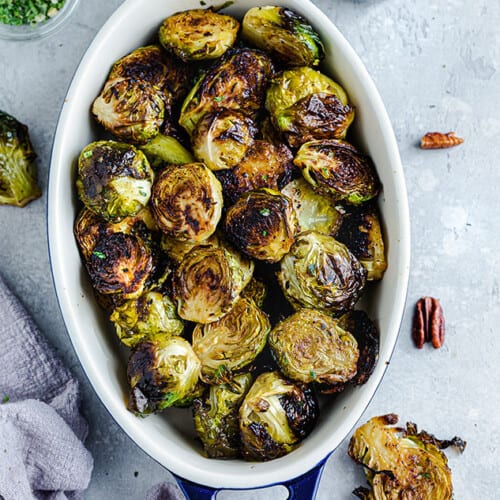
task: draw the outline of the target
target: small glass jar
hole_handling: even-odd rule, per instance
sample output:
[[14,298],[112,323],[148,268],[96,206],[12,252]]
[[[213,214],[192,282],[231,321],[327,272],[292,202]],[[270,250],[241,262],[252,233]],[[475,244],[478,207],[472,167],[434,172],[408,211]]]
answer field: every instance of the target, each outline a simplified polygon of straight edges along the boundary
[[64,25],[70,17],[77,5],[79,0],[66,0],[64,4],[54,17],[48,19],[42,22],[34,24],[16,25],[11,25],[0,23],[0,38],[8,40],[31,40],[47,36],[54,33]]

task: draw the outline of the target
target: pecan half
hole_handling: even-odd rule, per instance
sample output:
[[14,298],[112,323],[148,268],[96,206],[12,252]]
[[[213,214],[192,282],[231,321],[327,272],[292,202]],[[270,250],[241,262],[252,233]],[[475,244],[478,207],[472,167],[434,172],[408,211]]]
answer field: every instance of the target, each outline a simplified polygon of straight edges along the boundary
[[442,133],[440,132],[430,132],[421,137],[420,147],[423,149],[436,149],[449,148],[460,144],[464,142],[464,139],[456,136],[455,132]]
[[434,348],[439,348],[444,344],[445,327],[445,323],[443,311],[440,303],[438,299],[431,297],[422,297],[416,304],[415,312],[413,320],[412,337],[417,348],[422,348],[425,342],[431,342]]

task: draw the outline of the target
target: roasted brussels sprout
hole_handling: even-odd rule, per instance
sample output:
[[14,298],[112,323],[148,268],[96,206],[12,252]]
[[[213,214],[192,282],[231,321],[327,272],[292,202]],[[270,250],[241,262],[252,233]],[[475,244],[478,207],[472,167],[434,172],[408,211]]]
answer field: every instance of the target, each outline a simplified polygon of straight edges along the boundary
[[252,7],[245,15],[242,21],[242,36],[257,47],[268,52],[280,63],[287,66],[313,66],[318,64],[324,56],[324,47],[319,36],[305,19],[291,10],[283,7],[274,6]]
[[170,164],[180,165],[194,162],[194,158],[189,150],[186,149],[175,137],[169,136],[160,133],[146,144],[140,147],[148,159],[151,166],[156,169],[160,169],[160,168]]
[[231,310],[242,291],[249,282],[252,276],[254,266],[253,262],[245,258],[235,251],[226,246],[217,247],[200,245],[191,250],[184,258],[175,273],[173,281],[174,294],[178,304],[178,313],[181,318],[198,323],[206,324],[218,320]]
[[154,175],[144,154],[133,146],[128,144],[111,141],[99,141],[88,144],[81,152],[78,159],[78,176],[76,183],[78,194],[82,202],[90,209],[108,221],[117,221],[127,216],[133,216],[146,206],[150,198],[152,184]]
[[34,162],[36,156],[29,137],[28,128],[10,115],[0,111],[0,205],[12,205],[22,207],[31,201],[40,197],[41,193],[37,183],[37,171]]
[[154,182],[151,197],[152,212],[159,227],[167,235],[183,240],[195,242],[201,242],[213,234],[221,217],[223,204],[222,189],[220,183],[212,172],[203,163],[191,163],[184,165],[174,165],[168,166],[159,172]]
[[392,426],[398,422],[398,415],[390,414],[372,418],[356,430],[350,441],[348,453],[354,460],[364,466],[370,489],[359,488],[353,492],[358,497],[367,500],[404,499],[422,499],[451,500],[453,496],[452,479],[446,456],[440,449],[452,445],[463,451],[465,444],[460,438],[454,438],[449,441],[442,441],[424,431],[418,432],[415,424],[408,423],[406,429]]
[[341,327],[339,321],[319,311],[311,309],[301,309],[279,323],[274,327],[269,336],[269,344],[274,358],[285,376],[293,380],[306,383],[315,382],[328,385],[348,382],[356,375],[359,352],[356,340],[350,333]]
[[258,308],[253,300],[245,298],[240,298],[229,312],[217,321],[204,325],[197,325],[193,332],[192,341],[193,349],[202,363],[201,376],[203,381],[207,383],[221,383],[231,380],[233,373],[250,364],[262,350],[266,343],[268,334],[271,328],[269,320],[264,312]]
[[307,231],[298,235],[288,254],[281,260],[281,267],[278,277],[280,284],[285,295],[295,309],[305,307],[322,310],[335,314],[340,314],[353,308],[360,296],[366,281],[366,271],[356,258],[347,247],[330,236],[313,231]]
[[128,362],[127,375],[130,389],[129,410],[139,414],[156,413],[169,407],[189,396],[191,392],[197,390],[201,364],[188,341],[181,337],[175,336],[165,337],[159,336],[154,339],[138,344],[131,354]]
[[144,144],[158,134],[165,117],[165,102],[168,98],[163,91],[145,81],[137,80],[131,76],[127,78],[118,78],[107,80],[102,91],[94,101],[92,107],[92,113],[98,122],[118,139],[136,144]]
[[252,120],[236,110],[219,110],[202,116],[192,134],[192,143],[193,151],[198,160],[202,161],[212,170],[221,170],[230,169],[239,164],[252,144],[257,129]]
[[252,278],[249,283],[242,292],[241,297],[244,298],[252,299],[259,308],[263,306],[265,299],[267,295],[267,289],[265,284],[261,281],[257,279]]
[[358,259],[367,271],[367,280],[381,280],[387,267],[385,255],[385,247],[377,207],[372,204],[364,204],[359,207],[346,207],[343,213],[342,223],[336,236],[338,240],[345,244]]
[[122,305],[116,308],[111,314],[110,319],[114,324],[118,338],[128,347],[133,347],[144,340],[153,338],[157,335],[168,336],[174,335],[181,336],[184,329],[184,325],[177,315],[176,310],[176,306],[167,295],[156,291],[152,291],[146,293],[135,299],[128,300]]
[[294,449],[299,442],[309,434],[314,426],[318,416],[319,410],[317,402],[311,389],[305,384],[291,382],[275,372],[267,372],[260,375],[254,382],[241,405],[239,412],[242,447],[242,455],[247,460],[257,460],[261,461],[270,460],[285,455]]
[[254,258],[271,262],[279,262],[289,250],[293,242],[296,229],[296,219],[292,204],[288,198],[277,191],[266,189],[261,189],[247,192],[232,206],[227,211],[224,225],[226,233],[230,239],[241,251]]
[[231,16],[220,14],[210,9],[194,9],[173,14],[164,20],[159,30],[159,39],[162,46],[184,61],[193,61],[218,58],[234,45],[239,28],[239,22]]
[[217,173],[217,177],[221,182],[225,199],[231,204],[237,201],[240,196],[249,191],[261,188],[268,188],[276,191],[290,180],[292,172],[293,166],[292,162],[293,156],[290,150],[283,144],[275,144],[262,140],[255,140],[240,163],[235,167],[230,170],[226,170]]
[[182,261],[185,255],[195,247],[201,245],[206,247],[210,246],[215,247],[223,246],[222,240],[219,234],[216,232],[207,239],[200,242],[185,241],[162,234],[161,241],[161,248],[176,265],[179,265]]
[[337,232],[342,221],[342,215],[331,202],[329,198],[315,192],[309,183],[302,178],[291,181],[280,191],[292,201],[294,210],[297,217],[299,232],[311,230],[334,236]]
[[198,436],[202,442],[206,455],[211,458],[237,458],[240,454],[239,408],[252,382],[252,376],[248,373],[237,375],[228,384],[211,385],[204,398],[195,399],[193,405],[193,413],[195,428]]
[[251,118],[255,118],[256,113],[263,107],[266,88],[273,69],[271,61],[267,55],[255,50],[244,48],[231,51],[224,56],[202,77],[198,81],[185,99],[182,106],[179,124],[191,135],[198,121],[207,113],[222,109],[238,110]]
[[319,191],[328,195],[333,199],[355,205],[365,202],[377,196],[380,190],[380,182],[374,166],[370,158],[358,152],[354,146],[344,141],[332,139],[331,140],[311,141],[302,145],[294,159],[294,164],[300,168],[306,180]]

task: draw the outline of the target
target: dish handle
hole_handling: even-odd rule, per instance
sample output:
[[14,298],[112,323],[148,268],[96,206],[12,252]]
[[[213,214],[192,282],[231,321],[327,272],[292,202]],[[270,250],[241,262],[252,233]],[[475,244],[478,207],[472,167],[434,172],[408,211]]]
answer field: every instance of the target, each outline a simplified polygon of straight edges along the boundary
[[[321,477],[327,457],[310,470],[304,474],[288,481],[282,484],[289,492],[288,500],[315,500]],[[175,476],[179,486],[188,500],[215,500],[218,492],[225,488],[218,489],[207,487],[187,480],[179,477]],[[272,484],[265,487],[275,486],[279,484]]]

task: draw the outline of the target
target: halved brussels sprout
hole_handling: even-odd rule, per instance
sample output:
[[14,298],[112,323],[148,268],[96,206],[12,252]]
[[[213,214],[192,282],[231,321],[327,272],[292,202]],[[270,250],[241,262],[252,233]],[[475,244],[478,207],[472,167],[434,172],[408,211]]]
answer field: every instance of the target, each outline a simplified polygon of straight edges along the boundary
[[176,306],[167,295],[156,291],[152,291],[146,293],[135,299],[128,300],[122,305],[114,309],[110,317],[115,327],[117,335],[123,344],[129,347],[133,347],[144,340],[153,338],[157,335],[168,336],[176,335],[181,336],[185,326],[176,313]]
[[309,141],[301,146],[294,159],[294,164],[300,168],[305,178],[313,187],[330,196],[334,200],[346,202],[350,204],[357,205],[376,197],[380,190],[380,182],[374,166],[370,158],[358,152],[354,146],[344,141],[332,139],[328,140]]
[[330,236],[314,231],[307,231],[298,235],[288,254],[281,260],[281,267],[278,277],[283,293],[295,309],[303,307],[322,310],[335,314],[340,314],[353,308],[365,286],[366,280],[366,271],[360,263],[347,247]]
[[169,407],[189,396],[192,392],[198,389],[198,381],[201,365],[190,344],[184,338],[176,336],[166,337],[160,337],[138,344],[131,354],[128,363],[127,374],[130,391],[128,409],[136,413],[143,414],[156,413]]
[[377,207],[372,204],[364,204],[359,207],[349,207],[344,210],[342,219],[342,223],[336,236],[338,240],[345,244],[358,259],[367,271],[367,280],[381,280],[387,267],[387,262],[385,256],[385,247]]
[[230,169],[239,164],[252,144],[257,129],[252,120],[236,110],[220,110],[205,114],[199,121],[191,136],[193,151],[198,160],[202,161],[212,170],[221,170]]
[[222,188],[220,183],[210,169],[201,163],[189,163],[191,164],[167,166],[159,172],[153,184],[151,199],[152,212],[159,227],[167,235],[183,240],[195,242],[201,242],[213,234],[221,217],[223,203]]
[[293,450],[301,440],[307,436],[313,429],[319,413],[318,404],[311,389],[307,385],[290,381],[284,378],[277,372],[267,372],[260,375],[254,382],[242,403],[239,411],[243,458],[247,460],[257,460],[262,461],[274,459],[284,455]]
[[175,137],[165,135],[160,133],[146,144],[140,147],[148,159],[151,166],[156,169],[163,167],[170,164],[180,165],[194,162],[194,158],[189,150],[186,149]]
[[268,334],[271,328],[269,320],[264,312],[258,308],[252,299],[240,298],[229,312],[217,321],[204,325],[197,325],[193,332],[192,341],[193,349],[202,363],[201,376],[203,381],[207,383],[221,383],[231,380],[233,373],[250,364],[262,350],[266,343]]
[[349,445],[348,453],[354,460],[364,466],[370,489],[359,488],[354,492],[358,497],[366,500],[385,499],[421,499],[452,500],[453,490],[451,474],[445,454],[439,450],[453,444],[463,451],[465,443],[458,438],[448,441],[442,441],[423,431],[419,433],[415,424],[408,423],[406,429],[392,426],[398,422],[398,415],[389,414],[372,418],[354,432]]
[[268,189],[261,189],[247,192],[232,206],[227,210],[224,227],[229,238],[241,251],[254,258],[271,262],[279,262],[289,250],[293,243],[296,230],[296,218],[291,201],[279,192]]
[[133,146],[128,144],[111,141],[98,141],[89,144],[81,152],[78,159],[78,177],[76,182],[79,198],[88,208],[105,219],[111,221],[117,221],[127,216],[133,216],[146,206],[150,198],[154,174],[144,154]]
[[344,383],[352,379],[356,375],[359,352],[356,340],[350,333],[341,327],[339,321],[319,311],[311,309],[301,309],[279,323],[274,327],[269,336],[269,344],[274,358],[285,376],[293,380],[306,383],[315,382],[328,385]]
[[262,308],[264,302],[267,295],[267,289],[265,284],[261,281],[257,279],[252,278],[241,294],[241,297],[244,298],[252,299],[259,308]]
[[132,77],[118,78],[107,80],[102,91],[94,101],[92,107],[92,113],[98,122],[108,131],[121,140],[137,144],[144,144],[158,134],[166,114],[165,101],[169,102],[169,97],[161,90],[145,81],[139,81]]
[[218,58],[234,45],[239,28],[239,22],[231,16],[220,14],[210,9],[194,9],[173,14],[164,20],[159,30],[159,39],[162,46],[184,61],[194,61]]
[[210,386],[204,398],[195,399],[193,405],[193,415],[196,432],[203,444],[205,453],[211,458],[235,458],[239,456],[241,444],[239,426],[239,408],[252,382],[252,377],[248,372],[234,377],[230,383]]
[[205,247],[210,246],[215,247],[219,247],[224,245],[221,240],[220,235],[216,232],[207,239],[200,242],[185,241],[162,234],[161,241],[161,248],[176,265],[179,265],[182,261],[185,255],[197,246],[201,245]]
[[255,118],[256,114],[263,107],[266,88],[273,69],[272,62],[266,54],[250,49],[245,48],[230,51],[205,74],[198,81],[185,99],[182,106],[179,124],[191,135],[198,121],[207,113],[222,109],[238,110],[251,118]]
[[319,36],[305,19],[290,9],[276,6],[252,7],[245,15],[242,22],[242,36],[257,47],[269,53],[282,64],[288,66],[315,66],[324,58],[324,46]]
[[331,202],[329,198],[315,192],[309,183],[302,178],[291,181],[280,191],[291,200],[297,217],[299,232],[311,230],[334,236],[337,232],[342,222],[342,215]]
[[253,262],[245,258],[235,251],[225,246],[216,247],[200,245],[192,249],[184,258],[175,273],[173,281],[174,295],[178,304],[178,313],[181,318],[198,323],[206,324],[219,319],[229,312],[252,277],[254,266]]
[[245,193],[249,191],[261,188],[268,188],[278,191],[280,187],[288,182],[291,176],[293,166],[292,162],[293,156],[290,150],[283,144],[275,144],[262,140],[255,140],[240,163],[230,170],[225,170],[216,174],[221,182],[225,199],[232,203]]

